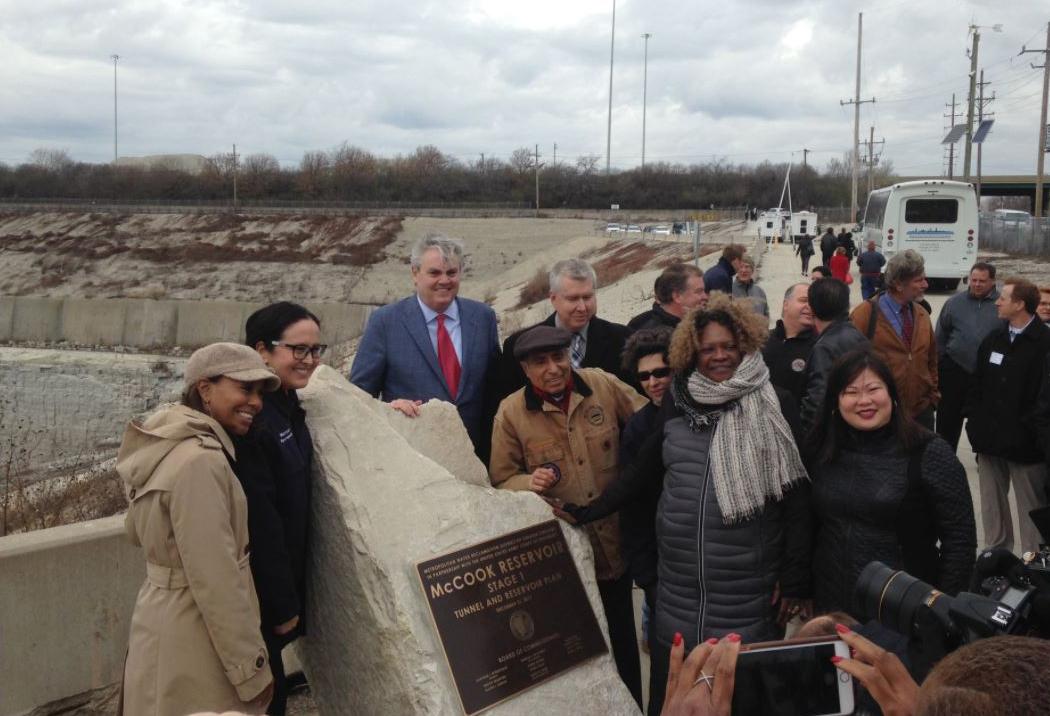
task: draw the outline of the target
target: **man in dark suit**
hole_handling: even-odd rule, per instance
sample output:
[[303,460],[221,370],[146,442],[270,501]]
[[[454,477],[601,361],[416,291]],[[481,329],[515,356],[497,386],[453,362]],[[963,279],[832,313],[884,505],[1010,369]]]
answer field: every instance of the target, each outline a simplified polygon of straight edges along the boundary
[[[630,333],[628,327],[598,318],[596,297],[597,279],[593,269],[585,260],[575,258],[557,262],[549,273],[550,297],[554,312],[538,325],[564,327],[574,335],[569,349],[572,368],[600,368],[630,383],[632,376],[622,374],[621,359],[624,345]],[[514,359],[514,344],[526,328],[508,337],[504,343],[498,382],[498,396],[502,399],[526,385],[526,379],[518,361]]]
[[419,416],[419,405],[431,398],[454,403],[479,456],[487,461],[495,399],[485,392],[499,360],[498,332],[495,312],[483,303],[458,297],[463,255],[462,242],[439,235],[427,235],[416,244],[411,255],[411,271],[416,290],[415,295],[377,309],[370,317],[351,369],[350,381],[372,395],[390,402],[391,406],[410,417]]

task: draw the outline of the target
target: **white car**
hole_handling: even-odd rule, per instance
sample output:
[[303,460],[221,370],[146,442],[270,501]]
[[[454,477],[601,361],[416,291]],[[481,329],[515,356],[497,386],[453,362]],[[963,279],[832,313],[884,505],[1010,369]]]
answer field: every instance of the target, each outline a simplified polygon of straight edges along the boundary
[[650,228],[650,232],[655,235],[659,235],[668,236],[671,234],[671,230],[669,226],[665,225],[658,225]]
[[641,227],[638,225],[632,225],[627,226],[625,231],[628,233],[642,233]]
[[605,233],[618,233],[624,230],[623,229],[620,224],[614,223],[608,223],[605,229]]
[[1002,222],[1004,227],[1017,228],[1021,226],[1026,226],[1030,223],[1031,215],[1027,212],[1019,210],[999,209],[994,211],[994,218]]

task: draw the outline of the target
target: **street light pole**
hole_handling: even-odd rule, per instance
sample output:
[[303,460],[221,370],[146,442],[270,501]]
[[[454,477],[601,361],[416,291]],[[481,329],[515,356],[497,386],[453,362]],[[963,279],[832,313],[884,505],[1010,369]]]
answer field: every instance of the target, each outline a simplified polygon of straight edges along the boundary
[[644,40],[643,82],[643,117],[642,140],[641,165],[644,170],[645,165],[646,128],[647,85],[647,54],[648,42],[652,33],[645,33],[641,36]]
[[611,171],[611,126],[612,112],[613,90],[613,67],[615,40],[615,25],[616,1],[612,0],[612,25],[610,55],[609,96],[607,134],[606,175],[608,176]]
[[113,93],[114,104],[114,164],[117,164],[118,154],[118,137],[117,90],[117,63],[120,58],[119,54],[114,54],[110,56],[113,61],[114,73],[114,95]]

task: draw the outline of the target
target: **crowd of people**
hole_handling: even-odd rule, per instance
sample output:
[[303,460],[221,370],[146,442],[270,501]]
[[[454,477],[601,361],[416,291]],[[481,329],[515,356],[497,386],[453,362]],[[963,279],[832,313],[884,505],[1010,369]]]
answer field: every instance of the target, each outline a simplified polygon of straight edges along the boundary
[[[350,382],[412,419],[430,399],[453,403],[495,488],[533,492],[550,502],[555,514],[587,531],[617,672],[640,707],[643,695],[631,584],[643,589],[650,668],[648,713],[682,713],[697,698],[710,705],[722,697],[738,644],[783,638],[787,624],[855,611],[853,588],[860,570],[873,559],[909,572],[951,595],[968,585],[978,547],[973,500],[957,450],[963,423],[978,459],[984,546],[1015,548],[1007,495],[1012,485],[1019,505],[1021,550],[1035,549],[1040,539],[1026,511],[1047,504],[1047,462],[1050,457],[1050,329],[1044,323],[1050,297],[1025,279],[1007,278],[997,290],[994,265],[975,263],[966,290],[948,299],[935,325],[922,303],[927,284],[922,256],[906,250],[887,261],[871,247],[858,258],[865,300],[850,311],[850,289],[835,266],[787,289],[780,318],[770,331],[768,302],[745,247],[731,244],[706,273],[686,263],[669,266],[655,279],[653,307],[622,325],[599,318],[595,270],[581,258],[556,262],[549,273],[550,316],[500,341],[496,315],[488,305],[458,296],[465,257],[462,242],[434,234],[419,241],[408,258],[415,294],[371,314],[350,372]],[[200,349],[187,362],[183,400],[127,427],[116,469],[129,487],[128,533],[147,558],[147,577],[136,602],[123,689],[124,713],[181,714],[204,710],[284,714],[287,691],[280,649],[306,631],[303,613],[312,449],[296,390],[305,386],[325,351],[320,320],[302,306],[284,301],[262,308],[247,320],[245,344],[219,343]],[[826,264],[857,253],[852,241],[827,231],[819,245]],[[685,683],[716,653],[723,663],[695,689]],[[856,640],[857,662],[838,665],[859,678],[868,647]]]

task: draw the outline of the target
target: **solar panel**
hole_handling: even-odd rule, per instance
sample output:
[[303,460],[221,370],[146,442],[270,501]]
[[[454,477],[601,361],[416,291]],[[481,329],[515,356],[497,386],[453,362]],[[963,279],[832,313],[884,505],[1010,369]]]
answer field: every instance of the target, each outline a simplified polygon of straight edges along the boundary
[[953,144],[959,140],[965,132],[965,125],[957,125],[952,128],[942,141],[941,144]]
[[991,129],[994,123],[994,119],[985,119],[980,121],[979,125],[972,139],[972,143],[981,143],[985,140]]

